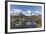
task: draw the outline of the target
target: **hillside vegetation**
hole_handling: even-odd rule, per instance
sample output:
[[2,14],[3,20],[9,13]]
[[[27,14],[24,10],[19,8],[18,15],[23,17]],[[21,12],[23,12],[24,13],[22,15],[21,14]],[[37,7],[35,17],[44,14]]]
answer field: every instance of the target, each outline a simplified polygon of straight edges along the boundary
[[[12,19],[14,19],[15,23],[21,21],[23,22],[28,21],[34,20],[36,22],[37,26],[37,27],[41,27],[41,22],[42,24],[41,19],[42,21],[41,16],[41,15],[36,16],[34,15],[32,16],[11,16],[11,22],[12,24]],[[23,21],[23,19],[24,19],[24,20]]]

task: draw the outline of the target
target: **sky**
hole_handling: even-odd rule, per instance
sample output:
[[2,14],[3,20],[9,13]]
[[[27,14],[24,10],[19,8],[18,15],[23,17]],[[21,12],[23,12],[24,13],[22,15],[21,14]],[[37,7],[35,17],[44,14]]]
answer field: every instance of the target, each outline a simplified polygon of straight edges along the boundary
[[40,12],[41,14],[42,10],[42,7],[40,6],[33,6],[29,5],[31,6],[27,5],[15,5],[11,4],[10,6],[10,10],[13,11],[17,9],[25,11],[29,10],[33,12]]

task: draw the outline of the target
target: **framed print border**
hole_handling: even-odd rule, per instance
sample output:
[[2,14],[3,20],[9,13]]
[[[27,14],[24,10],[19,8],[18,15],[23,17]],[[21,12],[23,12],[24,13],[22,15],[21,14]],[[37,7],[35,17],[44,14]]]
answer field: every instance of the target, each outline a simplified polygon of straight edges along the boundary
[[[45,3],[39,2],[33,2],[21,1],[5,1],[5,33],[20,33],[31,32],[40,32],[45,31]],[[7,5],[8,7],[8,2],[15,2],[26,3],[31,3],[40,4],[44,4],[44,30],[33,31],[29,31],[17,32],[8,32],[8,25],[7,27],[8,23],[8,19],[7,21],[8,17],[7,15],[8,13],[7,7],[8,9]]]

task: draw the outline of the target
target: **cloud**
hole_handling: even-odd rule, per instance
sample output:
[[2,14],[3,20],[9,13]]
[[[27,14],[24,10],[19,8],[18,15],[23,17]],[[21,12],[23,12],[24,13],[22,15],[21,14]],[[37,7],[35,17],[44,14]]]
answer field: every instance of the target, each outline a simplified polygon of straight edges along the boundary
[[31,16],[32,11],[31,10],[27,10],[25,16]]
[[13,9],[14,12],[21,12],[23,10],[19,9]]
[[36,11],[31,15],[41,15],[41,12],[40,11]]
[[34,12],[30,10],[25,11],[20,9],[14,9],[11,11],[11,15],[19,16],[20,13],[22,13],[21,17],[22,15],[27,16],[38,15],[42,14],[41,13],[40,11],[34,11]]
[[11,16],[12,15],[15,15],[15,12],[14,11],[10,11]]
[[39,14],[40,12],[39,11],[35,11],[35,13]]
[[43,13],[40,11],[34,11],[38,14],[41,15]]
[[21,11],[20,9],[14,9],[11,11],[11,15],[17,15],[18,16]]
[[22,11],[22,15],[23,14],[26,16],[31,16],[32,11],[30,10],[26,10],[28,11]]
[[27,10],[27,13],[30,14],[33,12],[31,10]]

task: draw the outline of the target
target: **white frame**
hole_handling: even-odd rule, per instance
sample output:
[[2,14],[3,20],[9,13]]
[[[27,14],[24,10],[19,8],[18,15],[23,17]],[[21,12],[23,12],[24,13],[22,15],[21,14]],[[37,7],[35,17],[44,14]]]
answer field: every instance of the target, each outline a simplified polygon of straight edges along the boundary
[[[8,28],[8,32],[18,32],[29,31],[33,31],[44,30],[44,4],[40,4],[34,3],[36,4],[32,3],[25,3],[13,2],[8,2],[8,7],[7,5],[8,9],[7,7],[8,11],[8,15],[7,13],[8,19],[7,18],[8,23],[7,28]],[[40,28],[33,28],[21,29],[10,29],[10,4],[22,5],[31,5],[38,6],[42,6],[42,27]]]

